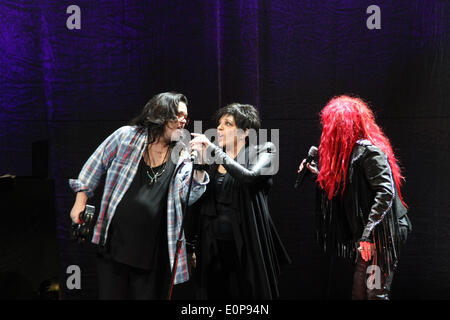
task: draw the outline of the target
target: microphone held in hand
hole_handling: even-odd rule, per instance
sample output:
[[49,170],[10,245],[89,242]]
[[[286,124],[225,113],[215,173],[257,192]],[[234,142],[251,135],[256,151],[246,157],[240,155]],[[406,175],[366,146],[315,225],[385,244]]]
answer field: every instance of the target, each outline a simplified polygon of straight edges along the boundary
[[190,155],[190,161],[194,163],[196,162],[199,156],[199,152],[196,150],[191,150]]
[[309,150],[308,155],[306,158],[306,162],[304,164],[303,170],[298,174],[294,187],[294,188],[298,188],[298,187],[302,182],[303,179],[305,175],[308,170],[307,166],[308,162],[310,164],[318,152],[318,148],[314,146],[311,146]]

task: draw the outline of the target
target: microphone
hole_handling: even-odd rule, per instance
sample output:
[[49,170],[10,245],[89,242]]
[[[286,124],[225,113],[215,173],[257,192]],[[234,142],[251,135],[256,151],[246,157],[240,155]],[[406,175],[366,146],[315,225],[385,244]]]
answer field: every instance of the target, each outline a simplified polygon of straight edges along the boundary
[[191,150],[190,155],[190,161],[194,163],[197,159],[199,155],[199,152],[196,150]]
[[297,189],[300,184],[301,184],[304,177],[306,173],[307,170],[308,172],[307,164],[312,162],[312,161],[317,154],[318,152],[318,148],[314,146],[311,146],[309,150],[308,155],[306,158],[306,162],[305,162],[303,170],[298,174],[294,187],[295,188]]
[[[185,129],[184,128],[181,132],[180,136],[180,140],[178,141],[176,146],[179,146],[179,148],[189,151],[190,147],[189,149],[190,133]],[[198,158],[199,154],[197,150],[190,149],[190,160],[191,162],[195,162]]]

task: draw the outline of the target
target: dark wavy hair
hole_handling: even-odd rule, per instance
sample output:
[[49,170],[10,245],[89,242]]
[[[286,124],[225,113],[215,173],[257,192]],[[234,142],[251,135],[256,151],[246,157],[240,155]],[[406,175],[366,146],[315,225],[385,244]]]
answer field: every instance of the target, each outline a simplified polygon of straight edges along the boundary
[[168,121],[176,119],[178,111],[179,102],[183,102],[188,106],[188,100],[183,94],[175,92],[164,92],[154,96],[148,101],[139,115],[130,121],[130,125],[136,126],[141,129],[148,129],[148,144],[153,143],[156,139],[164,134],[164,129]]

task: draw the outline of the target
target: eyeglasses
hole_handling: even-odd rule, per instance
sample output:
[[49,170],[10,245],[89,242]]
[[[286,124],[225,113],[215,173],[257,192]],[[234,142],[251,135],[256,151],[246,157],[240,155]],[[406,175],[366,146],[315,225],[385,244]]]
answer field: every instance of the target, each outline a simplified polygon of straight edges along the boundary
[[180,112],[180,113],[177,114],[175,119],[172,120],[175,121],[180,121],[180,122],[184,120],[185,121],[185,125],[188,125],[190,123],[190,119],[187,116]]

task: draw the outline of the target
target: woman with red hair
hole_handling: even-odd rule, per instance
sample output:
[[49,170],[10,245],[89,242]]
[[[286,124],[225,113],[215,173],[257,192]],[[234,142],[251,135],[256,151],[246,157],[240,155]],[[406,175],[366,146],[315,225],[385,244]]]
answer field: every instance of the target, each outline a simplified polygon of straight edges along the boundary
[[[307,164],[308,169],[317,175],[318,190],[316,220],[317,233],[319,242],[326,252],[335,253],[339,256],[354,259],[356,266],[353,278],[352,299],[388,299],[393,275],[397,265],[400,247],[406,240],[407,235],[411,230],[411,224],[406,214],[407,210],[400,191],[403,178],[396,158],[389,141],[375,121],[373,113],[364,101],[358,98],[343,95],[334,98],[325,106],[320,115],[323,128],[319,148],[319,169],[313,164]],[[299,172],[303,169],[305,161],[299,166]]]

